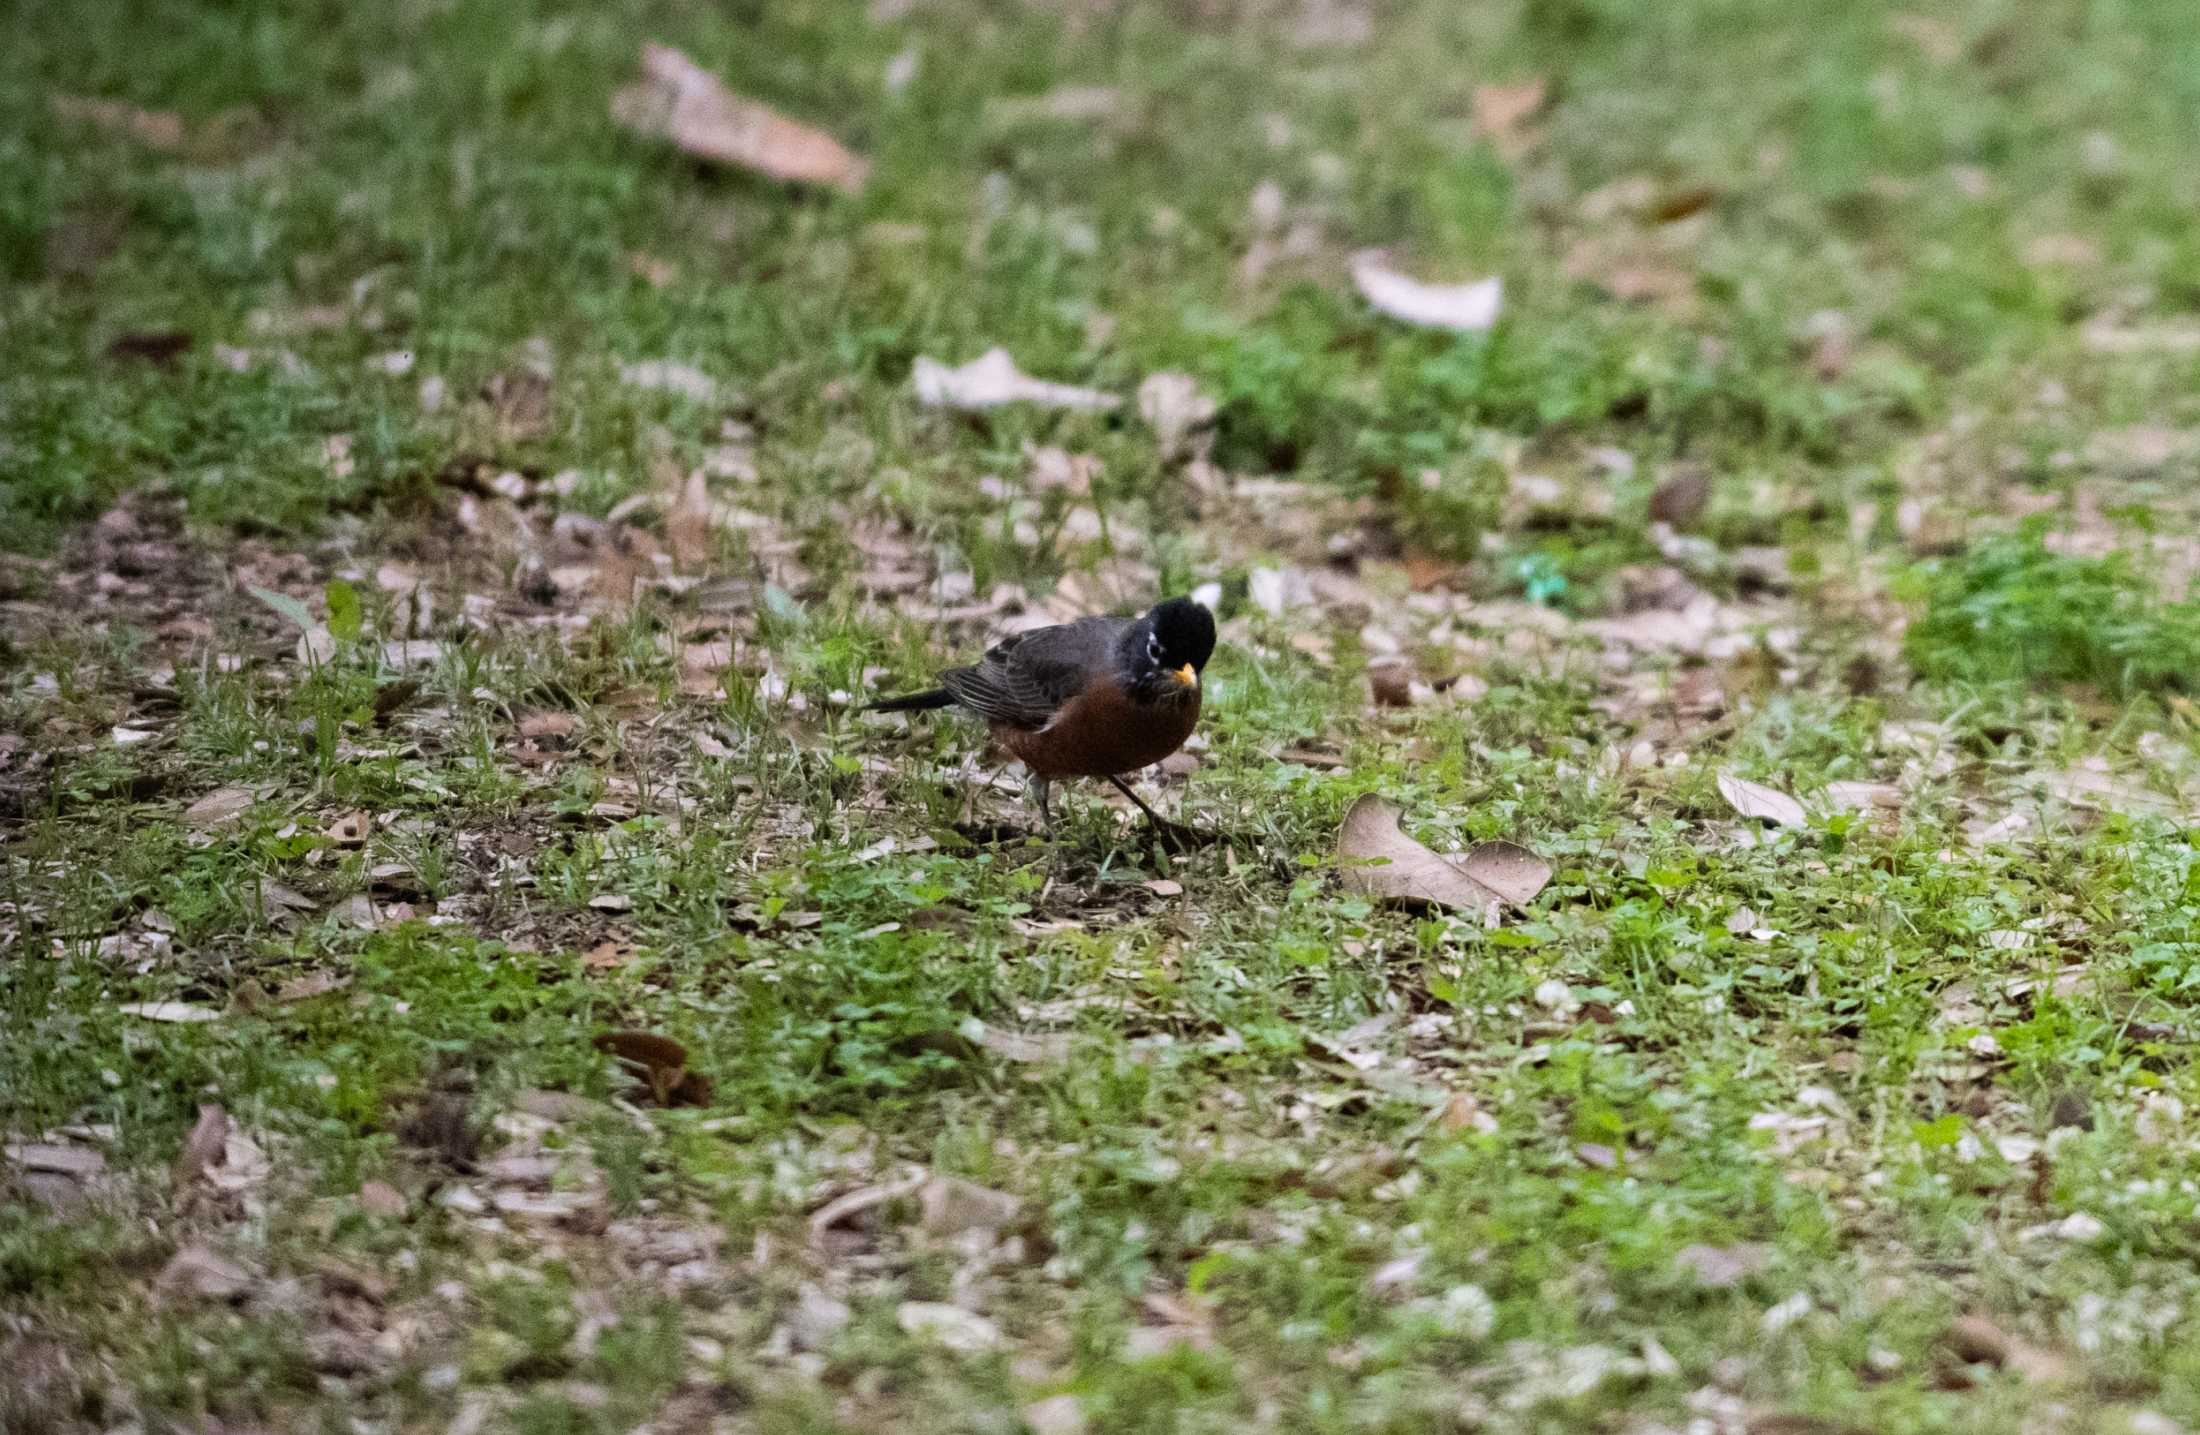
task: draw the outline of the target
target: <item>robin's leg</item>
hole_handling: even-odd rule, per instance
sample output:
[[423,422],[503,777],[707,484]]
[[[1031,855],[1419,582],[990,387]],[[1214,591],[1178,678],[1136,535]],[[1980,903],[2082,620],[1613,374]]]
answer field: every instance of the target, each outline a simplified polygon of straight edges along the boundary
[[1111,775],[1107,779],[1137,806],[1158,829],[1170,826],[1150,808],[1121,777]]
[[1050,783],[1047,778],[1034,776],[1030,782],[1042,815],[1043,828],[1051,833],[1052,827],[1052,820],[1050,802]]

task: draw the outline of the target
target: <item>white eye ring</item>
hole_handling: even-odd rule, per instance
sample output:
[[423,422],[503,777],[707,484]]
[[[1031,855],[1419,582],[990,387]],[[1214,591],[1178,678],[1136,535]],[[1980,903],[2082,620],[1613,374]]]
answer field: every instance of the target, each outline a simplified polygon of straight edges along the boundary
[[1149,661],[1157,664],[1161,661],[1162,651],[1157,635],[1149,635],[1146,650]]

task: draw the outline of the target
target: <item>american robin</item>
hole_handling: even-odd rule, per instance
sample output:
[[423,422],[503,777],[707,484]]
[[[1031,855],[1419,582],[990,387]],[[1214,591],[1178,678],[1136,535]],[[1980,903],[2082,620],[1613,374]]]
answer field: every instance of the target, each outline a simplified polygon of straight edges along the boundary
[[1201,706],[1200,674],[1216,646],[1215,619],[1206,607],[1187,597],[1165,600],[1139,618],[1091,617],[1016,634],[993,646],[977,663],[942,671],[938,687],[869,704],[868,711],[900,712],[959,707],[986,721],[995,740],[1030,769],[1042,816],[1050,826],[1049,785],[1057,778],[1105,777],[1160,827],[1167,826],[1120,777],[1161,760],[1180,748],[1193,731]]

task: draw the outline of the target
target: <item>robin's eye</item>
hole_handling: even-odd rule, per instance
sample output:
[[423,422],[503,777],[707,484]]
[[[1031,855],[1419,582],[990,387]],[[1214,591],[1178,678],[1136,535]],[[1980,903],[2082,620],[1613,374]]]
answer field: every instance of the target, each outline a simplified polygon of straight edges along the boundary
[[1156,665],[1161,664],[1162,650],[1157,636],[1149,636],[1146,646],[1146,654],[1148,661]]

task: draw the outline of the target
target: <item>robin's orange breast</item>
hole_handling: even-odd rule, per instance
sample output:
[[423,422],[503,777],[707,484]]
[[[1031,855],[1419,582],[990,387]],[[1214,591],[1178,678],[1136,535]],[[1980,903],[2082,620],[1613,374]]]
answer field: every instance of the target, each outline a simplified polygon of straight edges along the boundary
[[1172,701],[1142,705],[1115,683],[1102,683],[1071,699],[1045,728],[1036,731],[996,728],[993,735],[1010,752],[1041,778],[1102,777],[1122,774],[1157,763],[1181,747],[1195,727],[1202,703],[1197,688]]

